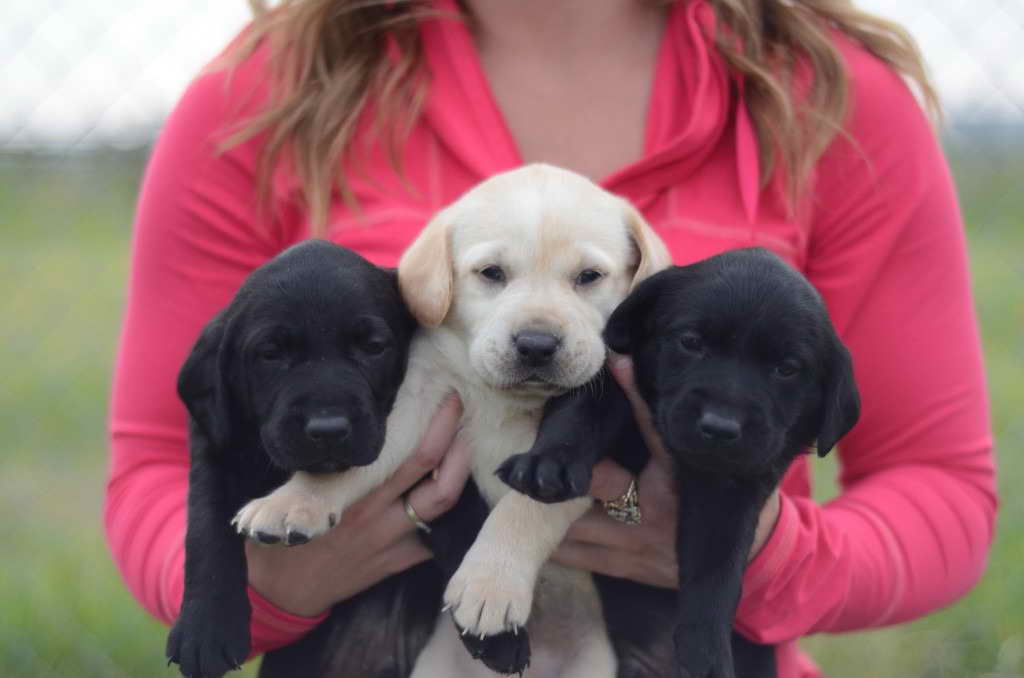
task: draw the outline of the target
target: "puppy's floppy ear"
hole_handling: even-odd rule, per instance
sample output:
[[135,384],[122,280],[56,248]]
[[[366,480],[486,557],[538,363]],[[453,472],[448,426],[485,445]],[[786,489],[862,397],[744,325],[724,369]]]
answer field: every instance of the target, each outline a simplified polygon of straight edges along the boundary
[[665,244],[636,208],[624,200],[626,208],[626,219],[630,234],[639,254],[638,266],[634,275],[631,288],[635,289],[639,283],[656,273],[668,267],[672,264],[671,256]]
[[830,343],[831,363],[822,390],[822,399],[817,446],[818,455],[823,458],[836,444],[856,423],[860,414],[860,397],[854,378],[852,360],[849,352],[835,334],[831,332]]
[[605,327],[603,334],[606,345],[613,351],[623,354],[632,353],[635,347],[634,338],[639,333],[644,331],[645,317],[660,294],[664,281],[664,276],[655,275],[639,283],[630,294],[612,313]]
[[[396,326],[406,333],[402,335],[405,343],[417,327],[417,322],[408,307],[408,304],[404,303],[394,304],[393,299],[389,297],[386,302],[390,310],[399,321]],[[393,294],[401,297],[402,293],[397,269],[392,269],[380,269],[386,277],[387,288],[389,295]]]
[[177,387],[179,396],[184,403],[190,415],[215,448],[222,448],[229,444],[233,436],[233,410],[230,405],[226,371],[230,350],[228,346],[228,313],[225,309],[206,325],[179,373]]
[[452,298],[454,281],[450,237],[450,210],[443,210],[426,225],[417,238],[402,255],[398,268],[399,286],[403,297],[411,312],[422,325],[432,327],[440,325],[449,310]]

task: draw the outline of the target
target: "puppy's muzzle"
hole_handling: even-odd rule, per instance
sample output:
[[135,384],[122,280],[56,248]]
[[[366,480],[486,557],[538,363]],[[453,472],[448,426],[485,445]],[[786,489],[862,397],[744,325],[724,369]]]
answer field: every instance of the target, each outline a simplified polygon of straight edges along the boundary
[[708,471],[744,474],[761,472],[774,457],[781,440],[765,423],[766,417],[763,407],[749,399],[728,397],[698,387],[687,392],[666,409],[661,409],[659,417],[665,424],[666,445],[677,454],[685,455],[687,462]]
[[278,466],[290,470],[303,470],[324,472],[373,463],[383,440],[383,427],[376,424],[369,403],[340,402],[336,399],[330,405],[320,401],[314,405],[308,403],[309,397],[302,393],[290,405],[280,404],[261,427],[261,437],[266,448]]
[[554,357],[562,343],[561,338],[552,333],[534,330],[525,330],[513,335],[513,343],[516,349],[520,363],[525,366],[535,368],[546,367],[553,361]]

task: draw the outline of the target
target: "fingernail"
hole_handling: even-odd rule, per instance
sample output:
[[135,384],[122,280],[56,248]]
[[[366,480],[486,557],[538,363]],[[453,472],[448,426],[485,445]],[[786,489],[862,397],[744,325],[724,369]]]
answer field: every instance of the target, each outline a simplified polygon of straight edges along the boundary
[[610,369],[617,371],[628,369],[632,364],[632,358],[627,355],[610,352],[607,361]]

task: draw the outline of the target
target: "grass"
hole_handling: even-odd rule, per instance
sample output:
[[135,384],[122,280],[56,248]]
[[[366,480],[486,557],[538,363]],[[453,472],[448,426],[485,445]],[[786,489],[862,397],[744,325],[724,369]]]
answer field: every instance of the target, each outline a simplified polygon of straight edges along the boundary
[[[101,526],[101,502],[106,470],[106,406],[126,278],[130,223],[143,159],[134,154],[54,160],[0,156],[0,219],[4,225],[0,258],[5,293],[0,296],[0,332],[7,363],[0,389],[3,472],[0,476],[0,538],[5,545],[0,585],[0,674],[9,678],[176,676],[176,669],[163,667],[162,652],[166,629],[142,611],[125,590],[107,552]],[[1024,482],[1024,462],[1017,453],[1024,443],[1024,360],[1024,265],[1017,254],[1024,250],[1024,149],[992,149],[984,153],[953,153],[968,227],[973,278],[984,340],[999,452],[1003,504],[999,531],[988,572],[978,588],[954,606],[911,624],[882,631],[810,638],[804,643],[829,676],[1024,677],[1024,579],[1016,570],[1024,558],[1024,497],[1012,491]],[[833,491],[834,465],[817,464],[821,498]]]

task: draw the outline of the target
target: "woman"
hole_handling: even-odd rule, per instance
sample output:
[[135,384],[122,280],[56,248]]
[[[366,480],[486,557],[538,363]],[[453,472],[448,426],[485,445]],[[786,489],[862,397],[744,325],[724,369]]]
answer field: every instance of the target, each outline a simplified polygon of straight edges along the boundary
[[[292,0],[264,9],[216,64],[193,83],[168,121],[145,176],[137,217],[130,292],[115,381],[112,420],[113,455],[105,518],[112,549],[131,590],[150,611],[170,623],[181,601],[187,469],[184,410],[174,397],[174,375],[201,326],[231,295],[248,272],[292,242],[318,234],[355,249],[381,265],[392,265],[431,214],[488,175],[527,162],[544,161],[578,171],[634,202],[663,237],[680,265],[735,246],[768,246],[803,271],[822,293],[854,361],[864,406],[860,423],[841,445],[842,494],[824,507],[811,501],[807,460],[798,460],[763,513],[735,627],[755,642],[775,644],[780,677],[819,675],[794,642],[807,633],[867,628],[912,619],[951,602],[970,588],[984,569],[997,504],[979,341],[969,294],[962,227],[948,170],[931,128],[901,75],[934,103],[918,54],[904,32],[839,0],[679,0],[662,4],[640,0],[402,1]],[[416,456],[386,485],[352,510],[329,536],[296,550],[248,547],[255,650],[263,651],[292,642],[312,629],[332,605],[426,559],[402,500],[427,523],[453,505],[467,476],[467,450],[452,445],[459,405],[443,407]],[[656,461],[637,479],[645,524],[621,526],[597,509],[578,523],[555,558],[569,565],[667,587],[673,586],[672,498],[664,464]],[[606,463],[595,476],[594,496],[610,500],[621,495],[630,480],[623,470]],[[621,381],[630,384],[628,360],[612,365]]]

